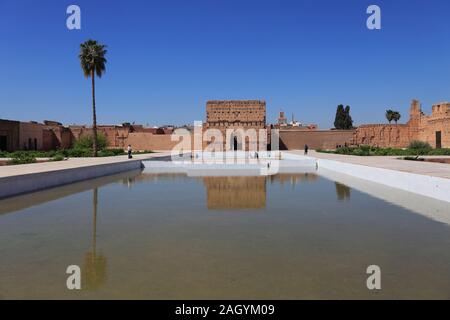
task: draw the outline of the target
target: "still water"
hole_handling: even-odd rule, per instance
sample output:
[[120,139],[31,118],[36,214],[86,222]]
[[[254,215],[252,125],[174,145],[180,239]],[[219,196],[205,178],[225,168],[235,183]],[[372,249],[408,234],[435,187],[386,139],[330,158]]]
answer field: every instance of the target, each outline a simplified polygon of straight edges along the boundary
[[[427,200],[405,192],[393,193],[383,187],[383,191],[404,203],[427,203],[425,212],[371,195],[379,186],[367,186],[364,192],[312,173],[289,174],[266,177],[203,177],[191,178],[184,175],[159,175],[137,171],[93,180],[0,201],[0,298],[123,299],[261,299],[430,298],[450,299],[450,226],[444,222],[428,217],[427,213],[446,219],[450,211],[447,203]],[[69,291],[66,287],[66,267],[77,264],[82,270],[82,291]],[[369,291],[366,286],[366,267],[374,264],[380,266],[382,274],[381,291]]]

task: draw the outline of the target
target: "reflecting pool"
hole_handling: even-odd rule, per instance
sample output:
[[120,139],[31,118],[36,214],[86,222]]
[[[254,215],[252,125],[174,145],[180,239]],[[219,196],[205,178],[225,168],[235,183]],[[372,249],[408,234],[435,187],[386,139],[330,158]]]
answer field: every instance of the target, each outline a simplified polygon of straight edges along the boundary
[[[69,185],[0,201],[0,298],[123,299],[288,299],[403,298],[450,298],[450,204],[401,191],[324,172],[232,177],[191,177],[181,174],[159,174],[135,171]],[[66,286],[66,267],[77,264],[82,270],[82,290],[69,291]],[[366,286],[368,265],[378,265],[381,269],[381,291],[369,291]]]

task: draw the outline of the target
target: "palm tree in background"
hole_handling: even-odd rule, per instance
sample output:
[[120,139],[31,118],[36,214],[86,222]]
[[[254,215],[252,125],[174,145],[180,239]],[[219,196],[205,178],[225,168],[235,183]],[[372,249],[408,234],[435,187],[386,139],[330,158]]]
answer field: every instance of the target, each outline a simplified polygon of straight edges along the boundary
[[385,114],[387,121],[388,119],[389,125],[392,121],[393,119],[394,121],[393,115],[394,117],[394,111],[390,109],[388,111],[387,109]]
[[395,122],[397,124],[398,121],[400,120],[401,116],[400,112],[396,111],[394,111],[392,118]]
[[96,109],[95,100],[95,75],[97,75],[100,79],[107,68],[105,66],[107,61],[105,57],[106,53],[107,53],[106,46],[98,43],[97,41],[90,39],[80,45],[80,52],[79,56],[81,67],[86,78],[91,77],[92,83],[92,100],[93,122],[93,149],[94,157],[97,157],[98,150],[97,131]]
[[386,118],[389,122],[390,124],[393,120],[397,124],[398,121],[400,120],[401,116],[400,112],[389,109],[390,110],[386,110],[385,117],[386,115]]

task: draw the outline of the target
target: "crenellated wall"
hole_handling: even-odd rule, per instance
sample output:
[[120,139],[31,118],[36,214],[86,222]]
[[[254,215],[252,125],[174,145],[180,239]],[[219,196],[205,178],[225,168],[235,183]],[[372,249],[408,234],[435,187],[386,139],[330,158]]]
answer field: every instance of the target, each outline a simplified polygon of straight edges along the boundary
[[[446,102],[436,104],[432,106],[432,111],[431,115],[425,115],[422,111],[421,106],[419,101],[413,100],[411,104],[409,121],[405,124],[374,124],[362,125],[357,128],[354,139],[355,144],[360,145],[368,145],[380,147],[407,148],[412,140],[417,140],[427,142],[433,147],[450,148],[450,103]],[[441,138],[440,146],[438,139],[439,131]]]
[[[433,147],[450,148],[450,102],[445,102],[434,104],[430,115],[423,114],[419,100],[413,100],[411,104],[409,121],[405,124],[370,124],[362,125],[354,130],[307,130],[303,127],[287,127],[279,126],[280,132],[280,148],[285,150],[296,149],[303,149],[306,143],[310,148],[333,149],[339,146],[350,145],[370,145],[380,147],[407,148],[412,140],[426,141]],[[207,101],[206,110],[206,122],[203,127],[203,133],[208,129],[216,129],[222,133],[224,151],[227,146],[231,149],[240,148],[245,144],[245,150],[256,150],[259,144],[263,145],[270,142],[270,130],[266,133],[261,129],[270,129],[266,124],[266,102],[258,100],[233,100],[217,101]],[[92,128],[85,126],[72,126],[66,127],[56,121],[44,121],[44,123],[11,121],[0,119],[0,149],[9,151],[22,150],[48,150],[70,148],[75,140],[83,136],[92,134]],[[126,123],[122,125],[98,125],[98,132],[106,136],[109,148],[125,148],[131,143],[133,150],[170,150],[179,142],[171,141],[172,128],[147,128],[143,126]],[[232,133],[227,138],[226,129],[244,129]],[[214,141],[211,137],[211,141],[204,141],[200,147],[205,148]],[[252,132],[256,134],[256,139],[252,144],[249,137]]]
[[446,148],[450,148],[450,103],[446,102],[442,103],[439,103],[432,106],[432,114],[427,116],[422,114],[420,123],[419,128],[419,140],[423,141],[428,142],[431,146],[436,147],[436,133],[440,131],[441,139],[441,147]]

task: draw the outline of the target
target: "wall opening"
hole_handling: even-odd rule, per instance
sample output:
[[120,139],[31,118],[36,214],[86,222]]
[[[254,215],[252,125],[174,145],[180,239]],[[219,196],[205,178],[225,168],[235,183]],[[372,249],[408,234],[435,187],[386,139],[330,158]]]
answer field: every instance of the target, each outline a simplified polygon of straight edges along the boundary
[[438,149],[442,148],[442,136],[441,131],[436,131],[436,148]]
[[0,151],[7,151],[7,136],[3,135],[0,135]]

